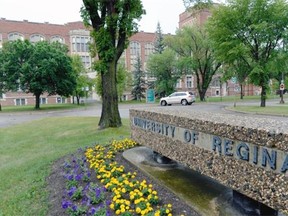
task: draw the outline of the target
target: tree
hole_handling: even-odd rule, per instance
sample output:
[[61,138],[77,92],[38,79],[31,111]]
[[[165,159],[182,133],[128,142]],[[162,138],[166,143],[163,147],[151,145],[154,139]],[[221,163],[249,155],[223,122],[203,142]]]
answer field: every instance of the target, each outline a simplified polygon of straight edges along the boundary
[[161,27],[159,21],[157,24],[156,34],[156,38],[154,43],[154,47],[155,53],[161,54],[164,51],[165,47],[164,42],[164,38],[163,36]]
[[213,1],[211,0],[183,0],[183,3],[186,9],[191,10],[192,8],[192,10],[196,9],[197,10],[210,7],[213,3]]
[[118,107],[117,78],[116,73],[117,64],[120,57],[123,52],[128,45],[129,39],[137,30],[137,24],[135,21],[140,19],[145,12],[142,5],[141,0],[115,0],[111,1],[95,0],[83,0],[84,6],[82,7],[81,12],[85,25],[92,27],[92,35],[95,45],[95,54],[97,54],[98,62],[96,60],[95,69],[100,75],[103,89],[102,94],[102,108],[101,117],[98,125],[100,129],[111,127],[118,127],[122,125]]
[[40,95],[46,92],[50,95],[58,94],[64,96],[69,96],[73,91],[76,85],[76,77],[72,70],[71,63],[71,58],[67,55],[68,49],[65,45],[55,42],[50,44],[49,42],[43,41],[33,44],[26,40],[25,41],[17,40],[18,41],[4,43],[3,50],[4,67],[6,90],[16,90],[20,89],[27,93],[32,93],[35,97],[35,109],[40,109]]
[[124,62],[120,62],[120,65],[118,62],[117,69],[117,90],[118,96],[120,99],[121,102],[124,91],[128,89],[131,84],[132,76],[131,78],[131,73],[127,71],[126,67],[125,69],[125,64]]
[[236,77],[236,79],[240,86],[240,99],[243,99],[244,94],[243,90],[243,86],[244,86],[250,73],[250,68],[245,61],[244,61],[240,59],[230,64],[225,65],[225,67],[223,75],[224,80],[226,81],[232,78],[232,77]]
[[187,26],[182,29],[177,31],[176,36],[168,36],[165,40],[165,44],[173,50],[178,54],[182,63],[182,67],[188,68],[191,68],[193,72],[196,76],[197,87],[201,102],[205,100],[205,95],[211,81],[214,75],[220,67],[221,63],[216,60],[215,56],[211,47],[205,27],[195,26]]
[[175,89],[176,81],[180,78],[181,74],[177,67],[176,55],[175,54],[171,49],[165,49],[162,54],[154,54],[149,57],[147,64],[147,69],[149,73],[153,75],[156,79],[155,84],[156,88],[156,92],[159,96],[163,96],[171,94]]
[[133,72],[134,76],[133,81],[133,85],[131,93],[133,98],[133,100],[140,100],[140,102],[142,98],[146,98],[145,97],[144,93],[146,89],[145,86],[146,85],[145,81],[144,72],[141,67],[142,67],[141,60],[140,56],[138,54],[136,61],[135,65],[134,63],[134,68],[135,68]]
[[253,84],[256,85],[261,86],[261,101],[260,106],[265,108],[266,102],[266,93],[272,73],[269,66],[273,60],[277,55],[277,45],[285,38],[287,38],[288,12],[288,8],[287,3],[283,0],[231,0],[227,6],[219,6],[214,12],[209,21],[209,35],[213,42],[216,53],[219,59],[232,64],[236,61],[244,61],[249,67],[249,76]]
[[86,68],[85,68],[81,58],[79,55],[73,55],[71,56],[72,60],[72,69],[75,74],[77,78],[76,83],[76,87],[73,93],[73,104],[74,102],[74,97],[76,97],[77,103],[79,106],[80,104],[80,98],[82,97],[86,97],[87,91],[87,87],[90,91],[91,90],[94,82],[94,80],[88,77],[88,76],[86,73]]

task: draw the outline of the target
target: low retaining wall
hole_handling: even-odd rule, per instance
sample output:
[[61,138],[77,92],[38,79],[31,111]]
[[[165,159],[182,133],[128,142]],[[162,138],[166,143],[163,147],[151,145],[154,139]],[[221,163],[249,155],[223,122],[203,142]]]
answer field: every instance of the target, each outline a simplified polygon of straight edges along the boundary
[[278,211],[288,214],[288,123],[274,120],[261,118],[240,116],[229,114],[218,114],[181,109],[183,107],[153,107],[153,111],[149,108],[144,108],[130,109],[130,117],[132,134],[132,138],[140,144],[149,147],[167,157],[177,161],[200,173],[210,177],[227,186]]

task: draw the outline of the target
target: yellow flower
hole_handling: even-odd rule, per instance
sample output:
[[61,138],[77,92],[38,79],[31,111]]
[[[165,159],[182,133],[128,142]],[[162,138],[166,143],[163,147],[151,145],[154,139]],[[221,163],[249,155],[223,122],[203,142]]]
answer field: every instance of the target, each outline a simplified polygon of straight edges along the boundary
[[115,207],[113,203],[111,203],[110,206],[110,208],[114,210],[114,206]]

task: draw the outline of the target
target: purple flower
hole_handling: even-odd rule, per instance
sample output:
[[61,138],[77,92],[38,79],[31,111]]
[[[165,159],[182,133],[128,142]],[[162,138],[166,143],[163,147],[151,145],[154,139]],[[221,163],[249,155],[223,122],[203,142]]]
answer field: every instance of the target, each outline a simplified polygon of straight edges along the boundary
[[82,179],[82,175],[81,174],[77,174],[75,178],[75,180],[80,181]]
[[69,197],[73,196],[73,195],[77,189],[74,185],[73,188],[72,186],[68,192],[68,196],[71,196]]
[[111,204],[111,200],[106,200],[106,206],[109,206]]
[[89,211],[90,214],[93,215],[96,213],[96,208],[94,207],[92,207]]
[[106,212],[106,216],[111,216],[112,214],[110,213],[112,212],[107,209]]
[[69,201],[63,200],[62,203],[62,207],[63,209],[67,209],[71,204]]
[[101,192],[100,188],[96,188],[95,191],[96,189],[96,194],[95,194],[98,199],[101,194]]
[[72,208],[73,211],[77,211],[78,208],[77,205],[73,205]]

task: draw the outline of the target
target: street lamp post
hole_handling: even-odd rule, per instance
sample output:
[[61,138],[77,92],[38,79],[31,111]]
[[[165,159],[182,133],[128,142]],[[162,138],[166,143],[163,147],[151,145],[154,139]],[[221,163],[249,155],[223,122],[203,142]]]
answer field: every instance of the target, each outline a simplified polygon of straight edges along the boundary
[[281,80],[280,89],[280,104],[284,104],[284,101],[283,96],[285,85],[284,87],[283,79]]
[[87,85],[86,87],[82,87],[82,91],[84,92],[85,96],[84,106],[87,102],[88,94],[89,88]]

